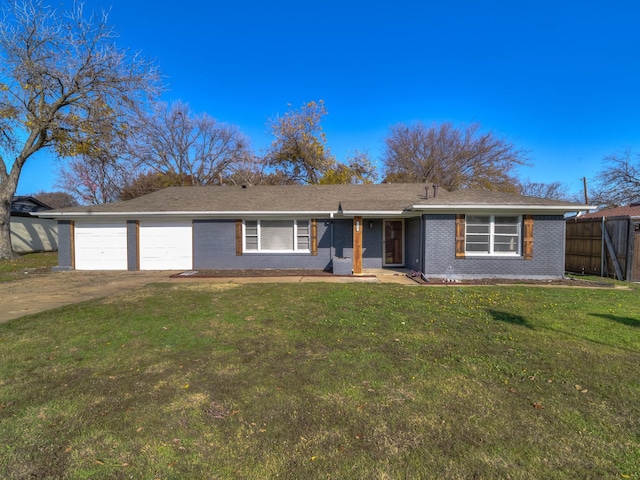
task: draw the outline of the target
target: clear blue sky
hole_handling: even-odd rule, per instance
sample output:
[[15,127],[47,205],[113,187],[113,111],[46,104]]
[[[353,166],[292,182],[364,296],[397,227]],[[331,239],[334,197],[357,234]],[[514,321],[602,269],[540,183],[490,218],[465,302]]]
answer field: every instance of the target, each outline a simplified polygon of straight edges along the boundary
[[[206,112],[219,120],[237,125],[251,139],[255,151],[265,150],[271,140],[265,124],[268,118],[286,112],[288,103],[297,108],[307,101],[323,99],[329,112],[323,122],[330,150],[341,160],[354,150],[367,151],[378,161],[390,125],[420,121],[427,123],[450,121],[460,125],[477,122],[528,151],[533,166],[521,169],[520,176],[539,182],[563,181],[575,192],[581,192],[581,177],[592,178],[601,166],[603,157],[630,148],[640,154],[640,2],[633,0],[566,1],[462,0],[436,1],[379,0],[305,1],[214,0],[204,1],[85,0],[85,10],[111,9],[110,22],[120,34],[117,44],[157,61],[169,87],[163,99],[186,101],[195,112]],[[18,191],[23,194],[52,189],[57,173],[56,162],[42,155],[27,163]],[[69,0],[53,3],[68,6]]]

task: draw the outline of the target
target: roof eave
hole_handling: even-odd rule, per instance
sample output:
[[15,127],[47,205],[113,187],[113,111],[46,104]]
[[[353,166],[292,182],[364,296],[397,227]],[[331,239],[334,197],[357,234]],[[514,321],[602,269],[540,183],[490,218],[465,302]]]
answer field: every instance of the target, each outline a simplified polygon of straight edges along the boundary
[[343,210],[339,215],[345,217],[366,216],[367,218],[384,217],[407,216],[407,214],[412,213],[402,209],[404,210]]
[[472,211],[470,212],[491,211],[518,212],[545,213],[551,212],[556,213],[564,213],[581,211],[593,208],[587,205],[577,205],[573,206],[565,205],[546,205],[524,204],[520,205],[516,204],[475,204],[429,205],[422,205],[419,204],[410,206],[410,209],[419,211],[440,212],[447,213]]
[[128,211],[126,212],[100,212],[90,211],[58,212],[49,211],[45,212],[34,212],[35,216],[43,217],[62,218],[117,217],[136,218],[166,216],[164,217],[215,218],[241,218],[249,216],[258,216],[262,217],[269,216],[330,216],[335,215],[335,211],[224,211],[220,212],[214,211],[161,211],[139,212]]
[[360,216],[375,217],[398,216],[406,216],[413,213],[405,209],[399,210],[368,210],[302,211],[187,211],[123,212],[97,212],[93,211],[71,212],[37,212],[35,215],[42,217],[64,218],[117,217],[135,218],[165,216],[168,217],[181,217],[200,218],[204,217],[215,218],[233,218],[281,216],[329,217],[347,217]]

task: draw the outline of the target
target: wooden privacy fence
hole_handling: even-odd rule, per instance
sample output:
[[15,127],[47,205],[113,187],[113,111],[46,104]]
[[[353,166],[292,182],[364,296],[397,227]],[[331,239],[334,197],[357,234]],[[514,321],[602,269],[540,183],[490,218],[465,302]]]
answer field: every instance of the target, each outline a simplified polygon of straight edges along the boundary
[[566,230],[565,271],[589,275],[605,276],[628,281],[640,281],[640,219],[633,217],[604,217],[598,218],[571,219],[567,221]]

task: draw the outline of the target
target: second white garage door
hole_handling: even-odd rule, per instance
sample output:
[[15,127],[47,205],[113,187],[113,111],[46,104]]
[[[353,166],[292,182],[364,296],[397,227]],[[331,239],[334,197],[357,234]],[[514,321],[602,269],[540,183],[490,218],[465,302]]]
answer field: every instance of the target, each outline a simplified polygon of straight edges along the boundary
[[176,222],[157,222],[141,221],[139,235],[140,270],[192,270],[192,221]]

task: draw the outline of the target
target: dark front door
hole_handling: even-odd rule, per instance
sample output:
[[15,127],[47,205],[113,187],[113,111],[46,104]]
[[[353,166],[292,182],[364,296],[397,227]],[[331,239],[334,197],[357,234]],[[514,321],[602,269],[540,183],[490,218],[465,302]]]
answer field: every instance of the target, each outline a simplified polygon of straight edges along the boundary
[[384,257],[383,266],[404,266],[404,220],[384,220],[384,236],[383,240],[384,246]]

